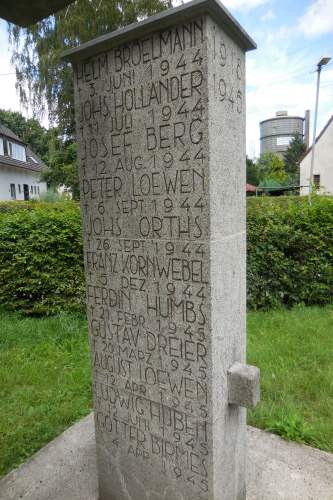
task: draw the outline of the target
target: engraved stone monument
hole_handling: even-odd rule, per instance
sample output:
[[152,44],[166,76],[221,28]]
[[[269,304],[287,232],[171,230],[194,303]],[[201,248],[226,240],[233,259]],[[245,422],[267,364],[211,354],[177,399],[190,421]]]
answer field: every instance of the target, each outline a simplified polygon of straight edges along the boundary
[[258,398],[258,369],[245,366],[245,318],[246,302],[245,279],[246,229],[245,202],[245,53],[256,45],[220,3],[214,0],[195,0],[178,8],[170,10],[67,51],[63,57],[74,66],[77,129],[80,161],[81,202],[85,248],[84,254],[87,286],[87,305],[91,350],[100,496],[100,500],[238,500],[245,498],[245,406],[255,404]]

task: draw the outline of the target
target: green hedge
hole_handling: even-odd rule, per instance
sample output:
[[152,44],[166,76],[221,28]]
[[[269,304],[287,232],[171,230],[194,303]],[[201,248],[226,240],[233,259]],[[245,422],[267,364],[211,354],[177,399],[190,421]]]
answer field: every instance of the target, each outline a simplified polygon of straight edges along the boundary
[[74,310],[82,309],[84,301],[84,284],[81,224],[79,206],[74,203],[52,204],[27,203],[26,210],[22,209],[22,203],[13,202],[6,204],[2,203],[0,207],[0,303],[20,311],[26,314],[52,314],[63,308]]
[[[315,197],[312,206],[308,205],[307,199],[299,197],[253,198],[248,200],[248,306],[253,309],[277,307],[283,305],[291,306],[297,303],[312,304],[323,304],[332,302],[333,288],[333,197]],[[79,206],[73,202],[59,203],[26,203],[12,202],[0,204],[0,303],[28,314],[51,314],[61,309],[82,309],[84,302],[84,284],[81,227]]]
[[44,209],[53,211],[54,210],[61,210],[79,208],[79,204],[74,201],[67,201],[65,200],[57,202],[49,203],[51,202],[45,202],[34,200],[28,201],[9,201],[11,202],[4,201],[0,202],[0,216],[4,213],[22,211],[28,211]]
[[308,305],[313,304],[324,304],[332,302],[333,290],[333,197],[316,196],[310,207],[306,197],[258,198],[248,200],[247,228],[248,232],[248,256],[247,267],[248,301],[249,307],[255,309],[277,307],[283,305],[291,306],[300,303]]

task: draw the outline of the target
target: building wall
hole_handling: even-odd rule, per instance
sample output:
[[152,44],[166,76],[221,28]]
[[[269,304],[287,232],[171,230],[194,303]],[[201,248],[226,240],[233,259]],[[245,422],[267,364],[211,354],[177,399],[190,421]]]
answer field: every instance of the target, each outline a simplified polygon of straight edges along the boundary
[[[45,182],[39,181],[40,173],[31,171],[26,169],[0,165],[0,201],[12,201],[10,184],[15,184],[16,200],[24,200],[24,192],[23,185],[26,184],[29,186],[29,195],[30,199],[36,199],[41,194],[47,190],[47,186]],[[22,188],[20,193],[19,185]],[[39,188],[39,195],[38,192],[38,186]],[[33,188],[31,193],[31,187]],[[34,192],[36,187],[36,193]]]
[[[321,186],[320,193],[327,193],[333,195],[333,120],[316,144],[315,152],[314,175],[320,175],[320,184]],[[302,186],[309,185],[311,158],[311,150],[300,163],[300,183]],[[301,194],[304,195],[308,194],[310,188],[306,187],[301,189]]]

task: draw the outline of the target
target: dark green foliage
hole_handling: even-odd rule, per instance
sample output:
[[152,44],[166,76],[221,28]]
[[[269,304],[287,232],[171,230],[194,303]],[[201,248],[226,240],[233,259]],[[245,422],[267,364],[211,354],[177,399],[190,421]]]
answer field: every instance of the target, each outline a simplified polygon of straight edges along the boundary
[[51,188],[56,189],[60,186],[64,186],[70,190],[74,199],[79,199],[80,195],[79,190],[79,175],[77,157],[77,149],[76,142],[63,140],[57,135],[55,129],[50,133],[51,137],[49,145],[49,155],[48,166],[43,172],[41,177]]
[[[84,294],[84,280],[80,213],[77,205],[71,202],[58,204],[55,211],[52,204],[29,204],[30,210],[24,210],[20,209],[0,212],[0,302],[26,314],[52,314],[64,308],[68,310],[82,310]],[[20,208],[23,204],[17,204]]]
[[[282,305],[291,306],[298,303],[311,304],[324,304],[332,302],[333,292],[333,198],[316,196],[310,207],[306,198],[292,196],[276,198],[254,198],[248,200],[248,304],[251,309],[270,308]],[[20,202],[0,203],[0,302],[28,314],[52,314],[61,309],[84,309],[84,282],[80,212],[79,205],[73,202],[52,203]]]
[[301,158],[305,151],[306,147],[304,143],[300,134],[296,133],[287,150],[284,155],[285,169],[288,174],[294,179],[297,184],[299,183],[299,166]]
[[78,206],[75,202],[65,201],[51,203],[32,199],[33,200],[27,201],[20,201],[0,202],[0,226],[2,222],[1,214],[8,212],[13,213],[23,211],[30,211],[44,208],[50,210],[63,210],[69,207],[73,208],[73,210],[75,206],[78,210]]
[[252,185],[256,186],[258,185],[260,181],[260,177],[259,172],[254,161],[246,156],[246,182]]
[[260,185],[274,185],[275,182],[279,185],[284,185],[288,183],[288,177],[285,171],[284,163],[278,155],[271,153],[263,153],[260,157],[256,163],[256,167],[259,177]]
[[277,155],[272,153],[263,153],[258,160],[246,159],[246,178],[247,182],[258,187],[266,188],[265,194],[272,195],[276,194],[275,189],[270,190],[268,188],[281,188],[294,183],[294,179],[292,180],[290,175],[288,175],[285,169],[284,161]]
[[298,303],[311,304],[324,304],[332,302],[333,292],[333,199],[329,197],[323,197],[317,196],[310,207],[305,197],[287,197],[278,199],[266,198],[259,198],[248,200],[248,215],[247,219],[248,237],[248,304],[250,308],[264,308],[277,307],[281,305],[291,306]]

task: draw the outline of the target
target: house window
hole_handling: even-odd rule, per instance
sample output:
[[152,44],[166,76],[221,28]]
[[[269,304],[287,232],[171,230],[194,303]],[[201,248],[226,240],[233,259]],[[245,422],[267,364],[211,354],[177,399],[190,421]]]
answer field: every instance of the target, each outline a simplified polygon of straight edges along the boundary
[[15,184],[10,184],[11,199],[14,200],[16,199],[16,191]]
[[37,194],[37,190],[35,185],[34,187],[34,192],[35,196]]
[[4,156],[2,155],[4,155],[4,145],[3,138],[0,138],[0,155]]
[[40,190],[39,186],[37,186],[38,196],[40,194]]
[[20,195],[22,191],[21,190],[21,186],[22,185],[18,184],[18,191]]
[[30,190],[31,196],[33,193],[33,185],[32,187],[31,185]]
[[313,177],[314,184],[317,190],[318,189],[320,188],[320,174],[314,174],[314,179]]
[[9,156],[15,159],[26,162],[26,158],[25,147],[19,144],[9,141],[8,142],[8,150]]

